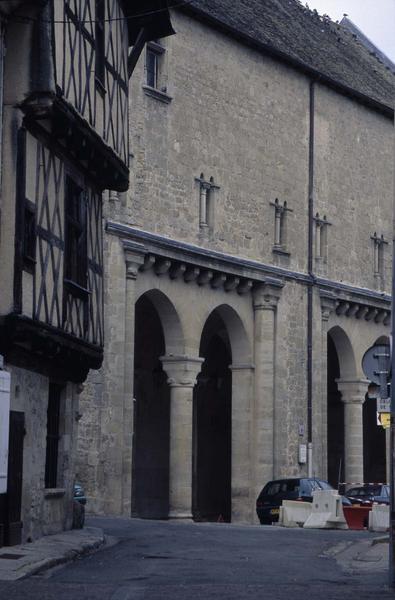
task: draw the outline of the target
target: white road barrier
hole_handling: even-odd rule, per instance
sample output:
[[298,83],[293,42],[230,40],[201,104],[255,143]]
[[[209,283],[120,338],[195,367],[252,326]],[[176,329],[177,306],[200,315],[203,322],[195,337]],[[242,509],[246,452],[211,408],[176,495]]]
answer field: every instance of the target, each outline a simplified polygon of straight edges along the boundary
[[310,515],[312,511],[312,504],[308,502],[284,500],[280,509],[280,513],[279,524],[285,527],[302,527]]
[[369,530],[376,532],[385,532],[389,530],[390,520],[390,513],[388,505],[373,503],[372,508],[369,514]]
[[312,512],[304,524],[303,528],[321,528],[344,529],[349,529],[344,516],[341,496],[334,490],[318,490],[313,492]]

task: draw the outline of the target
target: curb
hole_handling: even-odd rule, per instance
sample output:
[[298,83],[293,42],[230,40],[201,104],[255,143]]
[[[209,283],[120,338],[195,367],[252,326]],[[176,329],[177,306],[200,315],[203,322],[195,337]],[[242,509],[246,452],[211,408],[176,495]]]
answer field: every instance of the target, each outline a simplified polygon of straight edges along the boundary
[[21,580],[31,576],[39,574],[60,565],[72,562],[78,558],[94,552],[106,544],[106,540],[104,534],[103,534],[101,539],[97,540],[98,541],[84,543],[80,549],[73,549],[66,551],[64,555],[43,560],[39,563],[33,564],[31,569],[18,579]]
[[102,529],[89,527],[82,530],[73,530],[43,537],[32,543],[10,547],[10,553],[24,554],[17,560],[11,561],[7,560],[1,561],[0,581],[17,581],[50,570],[57,566],[71,562],[80,557],[87,555],[96,551],[107,543],[107,539]]

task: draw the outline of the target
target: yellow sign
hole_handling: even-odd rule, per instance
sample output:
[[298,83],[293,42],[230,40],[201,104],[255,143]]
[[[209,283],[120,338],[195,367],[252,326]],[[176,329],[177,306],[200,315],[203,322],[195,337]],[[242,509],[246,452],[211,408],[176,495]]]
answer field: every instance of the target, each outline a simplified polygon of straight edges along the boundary
[[390,428],[391,418],[391,413],[377,413],[377,421],[378,425],[380,425],[385,429],[386,429]]

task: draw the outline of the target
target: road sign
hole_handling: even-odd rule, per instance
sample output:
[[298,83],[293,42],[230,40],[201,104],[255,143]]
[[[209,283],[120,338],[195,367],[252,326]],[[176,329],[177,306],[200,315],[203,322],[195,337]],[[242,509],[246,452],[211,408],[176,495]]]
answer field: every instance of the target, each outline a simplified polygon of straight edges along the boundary
[[385,429],[389,429],[390,428],[391,420],[391,413],[377,413],[377,424],[381,426]]
[[379,385],[380,385],[380,396],[384,398],[388,397],[388,391],[387,386],[390,369],[391,354],[389,345],[380,344],[373,346],[367,350],[362,359],[362,366],[364,373],[369,380]]
[[390,413],[391,411],[391,402],[390,398],[387,398],[383,399],[379,397],[377,397],[377,412],[380,413]]

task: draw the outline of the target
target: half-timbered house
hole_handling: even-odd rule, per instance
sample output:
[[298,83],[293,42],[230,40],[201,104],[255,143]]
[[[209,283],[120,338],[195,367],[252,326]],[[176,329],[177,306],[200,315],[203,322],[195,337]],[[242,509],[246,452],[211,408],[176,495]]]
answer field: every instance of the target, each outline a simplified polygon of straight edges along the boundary
[[[128,81],[145,41],[172,33],[166,1],[136,2],[125,0],[41,0],[33,2],[2,2],[7,53],[4,63],[3,94],[3,144],[0,237],[0,351],[3,373],[8,372],[3,388],[3,449],[0,497],[0,543],[10,544],[71,527],[76,431],[79,418],[78,395],[89,370],[100,368],[103,356],[103,267],[102,194],[104,190],[125,191],[128,186]],[[9,412],[8,477],[5,471]]]

